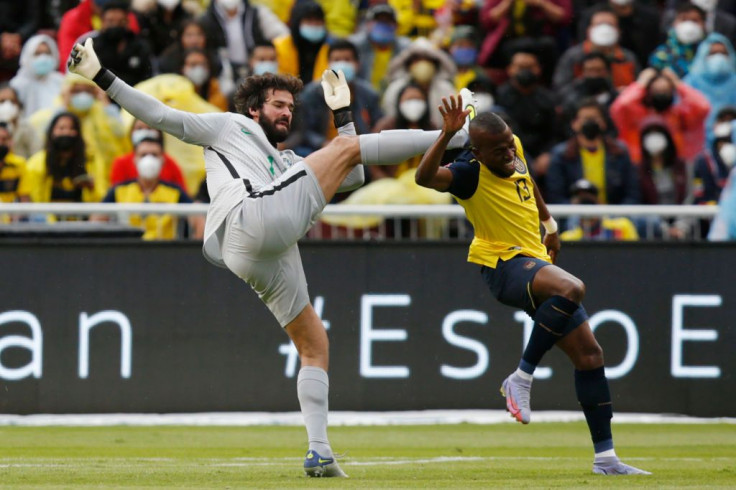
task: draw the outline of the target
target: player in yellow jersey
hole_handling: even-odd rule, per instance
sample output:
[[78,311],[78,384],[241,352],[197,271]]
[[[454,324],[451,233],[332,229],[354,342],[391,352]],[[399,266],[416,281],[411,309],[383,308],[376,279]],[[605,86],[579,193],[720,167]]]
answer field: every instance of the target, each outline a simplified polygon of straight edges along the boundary
[[[600,474],[650,474],[620,462],[614,450],[610,422],[612,415],[611,398],[603,364],[603,353],[588,323],[588,317],[581,303],[586,290],[581,280],[553,264],[560,249],[557,227],[529,173],[521,143],[502,119],[494,113],[483,113],[474,118],[469,124],[470,148],[449,165],[440,167],[441,158],[452,136],[462,128],[471,110],[463,110],[461,97],[450,96],[439,109],[443,117],[443,131],[424,156],[416,172],[416,181],[420,185],[444,192],[450,192],[463,207],[474,228],[475,235],[470,247],[468,260],[479,265],[482,276],[496,298],[503,304],[523,309],[536,321],[518,369],[504,380],[501,391],[506,398],[507,410],[520,422],[527,424],[530,420],[530,393],[534,370],[549,349],[555,344],[568,355],[574,365],[576,393],[590,430],[595,450],[593,472]],[[540,220],[546,231],[543,241],[540,235]]]

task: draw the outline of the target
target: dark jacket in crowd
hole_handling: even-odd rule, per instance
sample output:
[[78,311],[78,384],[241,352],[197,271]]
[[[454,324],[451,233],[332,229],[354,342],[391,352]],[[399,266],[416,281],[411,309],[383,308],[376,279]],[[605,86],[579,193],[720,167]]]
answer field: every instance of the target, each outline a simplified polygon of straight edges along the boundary
[[[134,85],[147,79],[152,76],[151,55],[147,42],[128,29],[114,28],[100,31],[94,39],[94,48],[102,65],[110,70],[129,85]],[[120,42],[124,43],[123,49],[119,50]]]
[[[604,141],[605,151],[605,175],[607,204],[638,204],[640,200],[640,190],[637,170],[632,164],[627,149],[621,141],[606,137]],[[551,150],[550,163],[546,178],[546,194],[548,203],[568,204],[570,200],[569,190],[572,184],[584,177],[579,144],[574,136],[566,141],[558,144]]]

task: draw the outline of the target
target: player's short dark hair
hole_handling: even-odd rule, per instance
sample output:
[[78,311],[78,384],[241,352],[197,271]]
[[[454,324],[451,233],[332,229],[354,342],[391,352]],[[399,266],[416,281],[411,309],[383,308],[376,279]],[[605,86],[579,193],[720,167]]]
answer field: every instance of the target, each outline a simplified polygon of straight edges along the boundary
[[328,52],[328,57],[331,56],[334,51],[346,50],[350,50],[353,54],[356,61],[360,60],[359,59],[359,53],[357,48],[354,43],[346,39],[337,39],[329,45]]
[[470,126],[480,129],[489,133],[490,134],[498,134],[504,132],[508,127],[507,123],[497,114],[490,112],[479,113],[471,122]]
[[580,67],[588,61],[598,59],[602,60],[606,66],[610,73],[611,67],[611,62],[608,56],[601,52],[597,51],[592,51],[585,54],[581,60]]
[[675,12],[675,17],[680,14],[690,12],[695,11],[699,14],[703,21],[705,21],[707,16],[704,10],[698,6],[690,2],[684,2],[676,7]]
[[238,88],[233,98],[236,111],[250,118],[249,109],[260,110],[267,99],[271,90],[282,90],[290,92],[294,97],[295,101],[303,86],[303,82],[298,78],[288,75],[266,73],[262,75],[253,75],[248,77]]

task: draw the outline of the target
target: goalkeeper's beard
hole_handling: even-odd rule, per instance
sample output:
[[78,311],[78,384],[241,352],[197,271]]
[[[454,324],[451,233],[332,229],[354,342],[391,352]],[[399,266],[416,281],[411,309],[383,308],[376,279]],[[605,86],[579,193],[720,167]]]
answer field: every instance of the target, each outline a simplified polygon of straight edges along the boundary
[[[290,122],[288,118],[282,117],[277,120],[269,119],[261,110],[258,121],[264,132],[269,142],[275,147],[279,143],[283,142],[289,136],[290,130]],[[278,125],[278,123],[286,123],[286,128],[282,125]]]

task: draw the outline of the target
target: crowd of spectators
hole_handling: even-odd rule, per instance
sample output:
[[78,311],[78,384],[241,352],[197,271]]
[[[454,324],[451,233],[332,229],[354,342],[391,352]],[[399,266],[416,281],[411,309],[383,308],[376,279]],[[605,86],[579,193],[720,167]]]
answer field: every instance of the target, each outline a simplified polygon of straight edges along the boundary
[[[437,129],[443,124],[437,107],[441,98],[467,87],[474,92],[479,110],[499,112],[522,141],[529,166],[546,200],[552,204],[714,204],[734,181],[736,101],[736,1],[727,0],[277,0],[0,0],[0,198],[4,202],[207,202],[203,155],[199,150],[132,119],[91,82],[66,72],[66,62],[74,44],[92,37],[101,62],[123,80],[177,108],[199,113],[232,110],[232,96],[240,81],[252,74],[275,72],[301,77],[305,84],[285,147],[306,156],[336,137],[331,113],[322,99],[319,80],[324,69],[343,70],[350,85],[358,134],[394,129]],[[367,185],[346,200],[355,203],[448,203],[446,196],[430,195],[411,186],[416,159],[387,168],[371,167]],[[613,217],[584,224],[570,220],[568,239],[636,239],[636,226]],[[145,229],[145,238],[173,238],[177,224],[172,217],[130,219]],[[693,229],[685,220],[663,220],[656,225],[664,238],[688,238]],[[736,239],[736,223],[727,222],[736,210],[725,210],[711,236]],[[191,219],[186,231],[195,239],[201,232],[201,223]],[[626,232],[601,232],[618,226]]]

